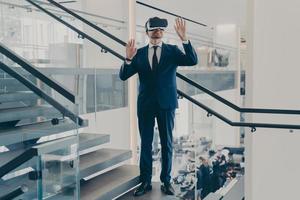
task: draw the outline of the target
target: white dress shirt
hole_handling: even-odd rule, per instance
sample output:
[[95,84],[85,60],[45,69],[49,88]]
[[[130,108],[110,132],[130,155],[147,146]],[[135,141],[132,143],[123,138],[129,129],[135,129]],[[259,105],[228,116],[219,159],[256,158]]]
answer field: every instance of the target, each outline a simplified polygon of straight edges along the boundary
[[[152,60],[154,52],[154,50],[153,46],[158,46],[158,48],[156,50],[156,54],[158,59],[158,63],[159,63],[161,55],[162,47],[162,41],[156,45],[154,45],[150,43],[149,42],[148,57],[149,61],[151,69],[152,69]],[[185,41],[183,41],[183,44],[188,44],[189,42],[189,40]]]
[[162,46],[162,42],[158,43],[160,44],[154,45],[150,43],[149,42],[148,53],[148,57],[151,69],[152,69],[152,59],[153,61],[154,50],[153,46],[158,46],[157,50],[156,48],[156,53],[158,61],[158,63],[159,63],[161,55]]
[[[156,54],[158,59],[158,63],[159,63],[161,55],[162,47],[162,40],[159,44],[155,45],[154,45],[150,43],[149,42],[148,51],[148,59],[150,64],[151,70],[152,68],[152,62],[154,51],[153,45],[154,46],[158,46],[158,48],[156,50]],[[185,44],[188,44],[189,42],[189,40],[184,41],[181,43]],[[131,64],[131,61],[125,61],[126,64]]]

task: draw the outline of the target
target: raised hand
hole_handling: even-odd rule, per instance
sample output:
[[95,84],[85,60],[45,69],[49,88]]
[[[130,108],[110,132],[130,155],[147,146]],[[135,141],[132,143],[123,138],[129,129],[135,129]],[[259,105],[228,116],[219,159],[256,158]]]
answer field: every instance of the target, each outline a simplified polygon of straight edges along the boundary
[[136,40],[132,39],[131,40],[130,39],[126,45],[126,58],[131,59],[134,57],[137,51],[137,48],[135,46],[135,41]]
[[186,24],[185,20],[184,20],[181,18],[177,18],[176,17],[175,22],[174,28],[179,37],[182,41],[186,41],[187,40],[186,33]]

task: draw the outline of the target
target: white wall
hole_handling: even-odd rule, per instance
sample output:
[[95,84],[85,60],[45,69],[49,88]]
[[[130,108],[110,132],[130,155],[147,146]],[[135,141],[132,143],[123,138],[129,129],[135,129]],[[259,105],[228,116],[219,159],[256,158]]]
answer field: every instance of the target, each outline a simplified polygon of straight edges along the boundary
[[[299,57],[300,31],[299,16],[300,0],[275,1],[271,0],[253,0],[248,2],[249,38],[249,59],[246,83],[247,86],[246,93],[247,106],[251,107],[300,109],[299,103],[300,97],[299,89],[300,81],[299,79],[300,69],[297,63],[297,58]],[[299,143],[300,139],[299,131],[290,134],[288,130],[262,129],[258,129],[254,134],[248,133],[246,137],[246,200],[264,200],[268,199],[277,200],[287,199],[290,200],[299,199],[300,161],[299,157],[300,147]],[[270,118],[264,115],[254,115],[249,118],[256,122],[275,122],[299,124],[299,117],[291,117],[275,116]]]
[[185,99],[180,99],[178,100],[179,108],[175,110],[175,122],[173,134],[174,137],[186,136],[189,135],[190,122],[189,109],[189,102]]
[[94,133],[101,134],[109,134],[110,136],[110,143],[102,146],[105,147],[120,149],[130,149],[130,144],[129,121],[129,110],[127,106],[126,108],[122,108],[105,111],[99,112],[97,112],[96,117],[95,117],[94,113],[90,114],[83,115],[84,120],[85,119],[89,119],[89,127],[82,130],[82,132]]
[[[240,128],[238,127],[233,127],[220,120],[215,117],[214,118],[214,141],[213,141],[216,146],[224,146],[239,147],[240,145]],[[240,121],[240,117],[239,113],[232,109],[218,102],[214,101],[214,104],[213,108],[218,112],[223,115],[227,118],[232,121],[238,122]],[[217,94],[233,103],[238,105],[237,99],[236,97],[237,91],[238,89],[234,90],[229,90],[217,92]]]

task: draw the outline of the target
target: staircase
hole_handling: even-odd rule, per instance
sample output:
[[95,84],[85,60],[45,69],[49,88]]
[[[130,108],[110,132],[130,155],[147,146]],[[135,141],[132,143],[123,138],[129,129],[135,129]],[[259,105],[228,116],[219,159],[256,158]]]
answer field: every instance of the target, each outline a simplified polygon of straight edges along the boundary
[[[0,199],[42,199],[37,197],[37,184],[42,182],[45,190],[53,192],[50,194],[43,192],[43,200],[47,195],[47,199],[74,199],[74,193],[68,191],[69,184],[74,178],[73,158],[64,154],[60,148],[70,146],[77,143],[76,130],[80,129],[79,141],[78,145],[79,153],[79,161],[80,199],[92,200],[93,199],[101,199],[106,200],[115,198],[128,191],[138,185],[139,181],[139,170],[137,166],[125,165],[125,162],[131,158],[132,154],[131,150],[125,150],[106,148],[100,146],[110,142],[110,136],[106,134],[84,132],[82,129],[88,126],[88,121],[84,120],[83,124],[79,126],[72,120],[64,116],[60,111],[49,104],[40,101],[42,98],[26,87],[23,87],[19,80],[12,78],[8,79],[4,79],[0,77],[0,145],[3,149],[0,153]],[[63,185],[53,184],[43,175],[50,172],[59,174],[63,173]],[[35,156],[42,155],[45,162],[43,168],[41,178],[37,172],[39,167]],[[56,154],[47,154],[50,152],[56,152]],[[12,165],[17,165],[11,170]],[[13,88],[17,88],[15,92]]]

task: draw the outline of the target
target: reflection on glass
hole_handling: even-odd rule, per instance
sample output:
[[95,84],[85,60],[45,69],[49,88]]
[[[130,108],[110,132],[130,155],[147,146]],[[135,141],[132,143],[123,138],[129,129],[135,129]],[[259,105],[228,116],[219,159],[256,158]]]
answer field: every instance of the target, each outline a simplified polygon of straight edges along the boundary
[[50,153],[42,155],[42,174],[43,180],[42,178],[43,184],[42,183],[43,191],[43,198],[47,198],[59,194],[65,198],[63,199],[75,199],[76,193],[76,165],[77,159],[76,161],[77,155],[77,143],[69,147]]

